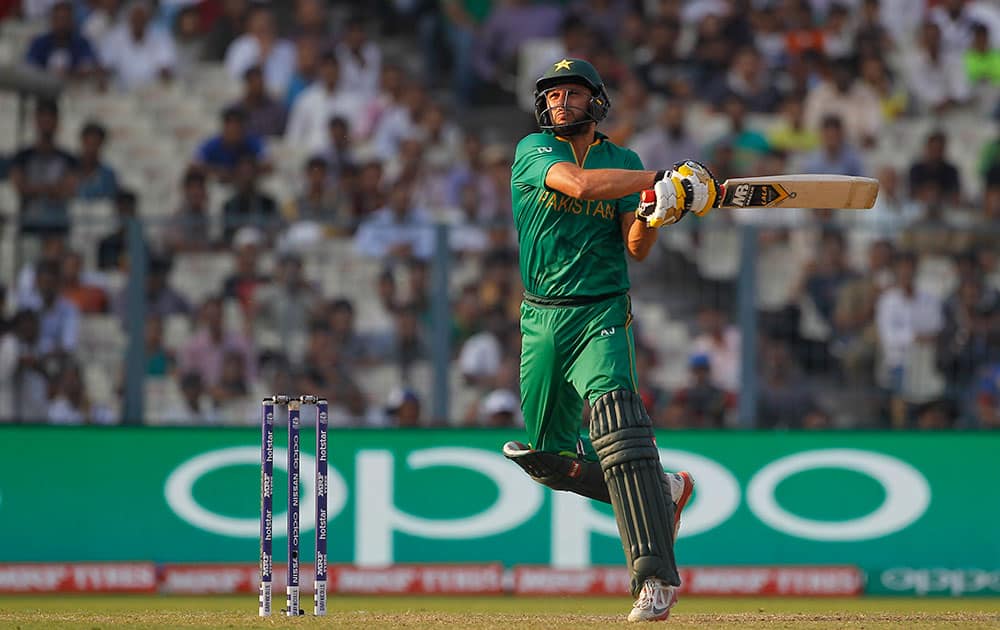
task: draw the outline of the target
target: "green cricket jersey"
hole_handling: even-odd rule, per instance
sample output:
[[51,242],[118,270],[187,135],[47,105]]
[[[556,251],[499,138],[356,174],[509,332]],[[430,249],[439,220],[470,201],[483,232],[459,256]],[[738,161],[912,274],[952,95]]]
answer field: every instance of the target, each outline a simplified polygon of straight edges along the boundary
[[587,169],[608,168],[643,170],[641,160],[633,151],[617,146],[600,133],[581,160],[577,160],[571,143],[548,132],[530,134],[518,144],[512,168],[511,182],[514,222],[518,233],[520,266],[523,283],[527,292],[541,297],[572,297],[595,296],[624,292],[629,288],[625,244],[622,238],[619,215],[636,210],[639,199],[638,193],[614,200],[579,200],[546,187],[544,181],[550,166],[560,162],[574,162]]

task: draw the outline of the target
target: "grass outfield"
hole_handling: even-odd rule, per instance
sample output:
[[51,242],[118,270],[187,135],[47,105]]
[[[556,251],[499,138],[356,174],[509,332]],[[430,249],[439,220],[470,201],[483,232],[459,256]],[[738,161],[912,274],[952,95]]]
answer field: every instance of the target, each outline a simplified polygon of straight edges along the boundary
[[[505,630],[624,627],[630,601],[622,598],[408,597],[330,597],[327,618],[304,617],[297,619],[258,619],[254,596],[171,597],[167,596],[44,596],[0,596],[0,628],[38,629],[69,628],[271,628],[288,626],[316,628],[492,628]],[[681,600],[671,618],[670,628],[797,628],[820,629],[849,628],[1000,628],[1000,599],[802,599],[700,598],[688,597]],[[284,600],[275,595],[276,610]]]

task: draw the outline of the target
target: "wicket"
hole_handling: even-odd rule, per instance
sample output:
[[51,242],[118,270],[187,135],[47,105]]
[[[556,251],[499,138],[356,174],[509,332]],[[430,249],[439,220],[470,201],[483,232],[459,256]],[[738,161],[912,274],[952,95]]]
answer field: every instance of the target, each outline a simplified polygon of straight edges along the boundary
[[274,410],[276,406],[286,406],[288,413],[288,437],[287,460],[288,484],[287,537],[287,577],[285,614],[290,617],[304,614],[300,607],[299,543],[300,535],[300,415],[302,405],[314,405],[317,410],[316,432],[315,527],[315,556],[314,615],[325,616],[327,605],[327,561],[328,421],[328,401],[314,396],[305,395],[297,397],[277,395],[264,399],[262,405],[261,493],[259,617],[270,617],[272,610],[273,546],[273,473],[274,451]]

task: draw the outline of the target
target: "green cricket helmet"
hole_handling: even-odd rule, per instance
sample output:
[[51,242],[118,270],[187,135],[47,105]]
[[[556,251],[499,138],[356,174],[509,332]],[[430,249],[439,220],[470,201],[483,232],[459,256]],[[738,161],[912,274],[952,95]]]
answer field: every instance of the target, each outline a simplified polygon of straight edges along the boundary
[[[604,83],[599,74],[592,64],[582,59],[564,58],[552,64],[546,72],[536,80],[534,95],[536,121],[541,129],[554,131],[562,135],[569,136],[579,132],[590,122],[599,123],[607,116],[611,103]],[[586,112],[586,119],[566,125],[554,125],[546,97],[547,90],[562,83],[575,83],[588,87],[592,94]]]

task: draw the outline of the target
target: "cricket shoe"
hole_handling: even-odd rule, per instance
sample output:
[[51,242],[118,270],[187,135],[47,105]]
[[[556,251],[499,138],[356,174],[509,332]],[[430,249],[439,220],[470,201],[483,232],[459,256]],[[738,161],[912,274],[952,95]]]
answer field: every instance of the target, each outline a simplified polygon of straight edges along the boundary
[[671,498],[674,504],[674,522],[673,539],[676,542],[681,520],[681,515],[693,492],[695,483],[692,475],[686,471],[682,471],[675,473],[665,473],[669,485]]
[[677,588],[668,584],[657,578],[647,578],[644,582],[638,598],[635,602],[633,608],[628,617],[628,621],[632,622],[655,621],[665,621],[669,618],[671,608],[677,603]]

